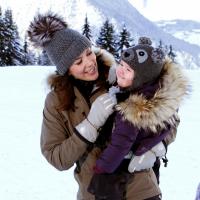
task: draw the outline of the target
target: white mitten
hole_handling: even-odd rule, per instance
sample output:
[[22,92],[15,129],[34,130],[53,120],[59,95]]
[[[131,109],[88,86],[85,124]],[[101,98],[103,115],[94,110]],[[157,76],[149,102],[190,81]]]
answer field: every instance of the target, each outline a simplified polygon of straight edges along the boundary
[[128,167],[128,171],[132,173],[133,172],[136,170],[137,171],[141,171],[141,170],[150,168],[154,166],[154,162],[156,161],[156,157],[162,158],[161,157],[165,156],[166,152],[166,149],[162,141],[156,145],[150,150],[144,153],[143,155],[139,156],[133,156],[130,162]]
[[115,94],[120,92],[120,88],[116,86],[113,86],[109,88],[109,92],[108,92],[111,97],[117,95]]
[[76,128],[81,135],[86,139],[91,142],[94,142],[96,139],[98,135],[98,134],[97,130],[104,125],[105,122],[109,116],[110,115],[112,114],[114,110],[113,108],[116,103],[117,103],[115,95],[112,95],[112,96],[107,93],[105,93],[97,98],[93,103],[91,107],[90,111],[87,117],[87,119],[83,120],[81,123],[76,126]]
[[160,157],[160,158],[164,156],[165,156],[166,152],[166,149],[163,143],[164,142],[161,142],[159,143],[152,148],[151,150],[155,153],[156,157]]
[[154,164],[156,160],[156,155],[150,150],[146,152],[143,155],[139,156],[133,156],[129,164],[128,169],[129,172],[132,173],[135,171],[139,171],[153,167]]

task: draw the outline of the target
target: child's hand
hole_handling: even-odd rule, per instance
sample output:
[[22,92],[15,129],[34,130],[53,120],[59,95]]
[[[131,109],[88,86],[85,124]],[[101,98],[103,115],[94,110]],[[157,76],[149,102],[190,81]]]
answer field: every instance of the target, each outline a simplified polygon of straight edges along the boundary
[[108,92],[111,97],[115,96],[117,92],[118,94],[120,91],[119,87],[115,86],[113,86],[109,88],[109,92]]

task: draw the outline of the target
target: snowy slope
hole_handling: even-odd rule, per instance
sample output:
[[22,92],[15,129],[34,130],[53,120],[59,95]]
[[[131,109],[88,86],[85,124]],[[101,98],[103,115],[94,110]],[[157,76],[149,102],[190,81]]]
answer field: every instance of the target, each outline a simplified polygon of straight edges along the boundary
[[161,28],[161,29],[170,34],[178,38],[186,41],[193,44],[200,46],[200,23],[195,21],[187,20],[172,20],[170,21],[160,21],[155,23]]
[[45,95],[49,89],[46,85],[46,76],[55,69],[51,67],[24,67],[14,68],[16,67],[4,68],[0,67],[0,82],[1,86],[0,101],[0,109],[1,113],[0,118],[0,136],[1,134],[0,147],[0,196],[1,200],[48,200],[52,199],[63,200],[67,197],[70,199],[74,199],[76,187],[76,183],[72,179],[72,171],[67,173],[62,173],[49,166],[42,156],[40,150],[39,141],[42,116],[42,111]]
[[53,0],[42,0],[44,1],[36,0],[28,0],[22,3],[21,1],[16,5],[16,0],[3,0],[3,5],[4,10],[6,6],[10,6],[14,12],[15,19],[20,28],[20,32],[23,34],[22,37],[23,38],[29,24],[36,12],[45,12],[49,10],[52,10],[63,15],[71,26],[72,27],[80,31],[84,22],[85,15],[87,14],[89,22],[91,25],[93,32],[93,36],[96,37],[99,31],[100,27],[107,17],[109,19],[116,25],[116,30],[121,30],[124,23],[125,23],[134,36],[149,36],[153,40],[157,42],[162,39],[166,44],[172,44],[175,49],[179,51],[184,51],[195,57],[197,63],[198,55],[200,51],[200,47],[194,44],[190,44],[171,35],[165,32],[138,12],[128,0],[117,0],[113,1],[101,0],[60,0],[58,4]]
[[[5,200],[76,200],[77,185],[73,177],[73,170],[60,172],[50,166],[41,154],[39,144],[43,105],[46,94],[49,90],[46,84],[46,79],[47,75],[56,69],[53,67],[29,67],[0,67],[0,84],[1,88],[0,99],[0,109],[1,113],[0,118],[0,133],[1,137],[0,144],[0,199]],[[191,97],[185,101],[184,105],[180,108],[181,122],[178,131],[176,142],[169,147],[168,157],[169,163],[167,168],[162,167],[161,173],[161,188],[163,192],[163,200],[190,200],[194,199],[196,189],[197,185],[200,181],[200,168],[199,145],[200,137],[199,133],[200,109],[199,103],[200,95],[200,70],[188,71],[186,72],[192,81],[193,88],[193,92]]]
[[156,26],[156,24],[147,19],[131,4],[130,4],[128,0],[121,1],[121,0],[110,1],[104,0],[98,1],[100,0],[88,0],[90,3],[100,10],[101,13],[106,17],[111,19],[115,22],[116,26],[116,28],[120,29],[124,23],[125,23],[129,30],[135,35],[144,36],[148,36],[153,40],[157,42],[162,39],[166,44],[172,44],[176,50],[180,51],[184,51],[196,57],[198,57],[198,55],[200,51],[200,47],[196,45],[188,44],[188,43],[184,41],[174,37]]

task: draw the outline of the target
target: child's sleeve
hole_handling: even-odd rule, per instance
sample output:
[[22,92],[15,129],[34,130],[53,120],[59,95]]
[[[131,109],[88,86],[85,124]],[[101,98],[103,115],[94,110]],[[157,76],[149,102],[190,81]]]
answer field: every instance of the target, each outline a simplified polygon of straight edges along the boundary
[[122,115],[118,112],[116,115],[115,121],[115,125],[114,130],[113,130],[110,144],[107,147],[102,153],[99,158],[96,162],[96,168],[101,170],[101,172],[110,173],[114,172],[120,164],[121,162],[124,158],[129,152],[133,144],[134,143],[138,133],[138,129],[135,128],[131,123],[126,120],[124,120]]
[[141,141],[136,150],[134,153],[137,156],[139,156],[143,154],[154,147],[155,146],[162,141],[167,151],[167,146],[175,140],[177,132],[177,128],[179,124],[180,120],[177,114],[172,116],[174,119],[174,123],[173,125],[168,124],[166,127],[166,129],[163,129],[159,134],[155,136],[151,136],[146,138],[142,140]]

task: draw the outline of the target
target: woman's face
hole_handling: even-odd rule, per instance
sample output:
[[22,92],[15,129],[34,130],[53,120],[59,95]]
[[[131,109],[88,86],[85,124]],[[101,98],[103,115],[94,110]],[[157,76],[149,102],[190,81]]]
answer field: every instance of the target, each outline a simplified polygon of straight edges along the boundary
[[125,88],[131,86],[133,83],[134,75],[134,71],[126,62],[122,61],[120,61],[119,65],[116,70],[117,82],[120,87]]
[[96,60],[96,56],[93,51],[89,48],[88,48],[78,57],[69,69],[69,75],[72,75],[74,78],[87,81],[92,81],[97,79],[99,74],[98,73],[98,69]]

